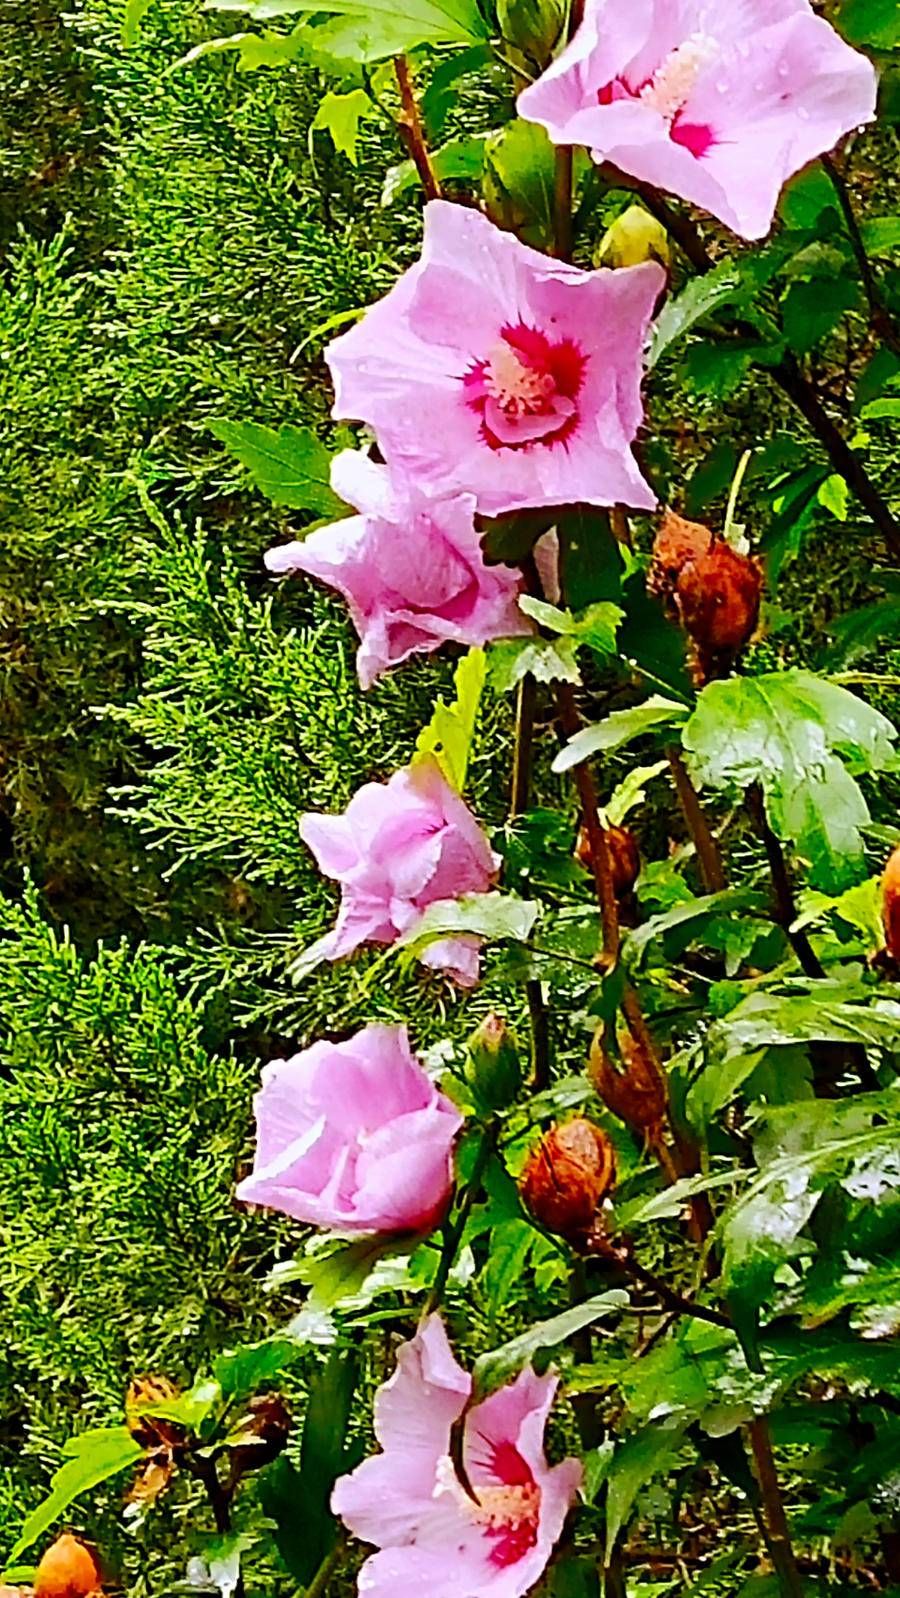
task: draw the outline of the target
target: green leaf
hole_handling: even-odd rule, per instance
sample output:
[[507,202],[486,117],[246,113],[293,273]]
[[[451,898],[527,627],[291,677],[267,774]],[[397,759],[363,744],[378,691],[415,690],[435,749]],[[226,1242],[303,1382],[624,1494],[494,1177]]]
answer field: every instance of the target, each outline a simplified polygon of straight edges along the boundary
[[567,603],[577,611],[600,600],[617,600],[621,599],[626,560],[631,557],[613,535],[608,511],[595,507],[579,506],[565,511],[558,519],[557,528],[559,543],[560,584]]
[[828,918],[835,916],[862,934],[867,954],[873,954],[884,944],[884,927],[882,917],[882,878],[879,874],[836,895],[826,895],[811,889],[801,892],[798,897],[798,915],[790,930],[797,931]]
[[861,225],[861,231],[867,254],[875,257],[889,254],[900,248],[900,215],[892,215],[865,220]]
[[259,70],[263,68],[276,69],[290,65],[306,54],[309,29],[300,27],[287,34],[266,30],[262,33],[240,31],[229,35],[205,40],[195,46],[173,64],[172,71],[190,66],[209,55],[233,52],[239,52],[238,72]]
[[[483,170],[486,134],[473,134],[453,138],[432,153],[432,166],[438,179],[442,182],[449,180],[477,182]],[[405,194],[421,185],[420,176],[412,160],[407,160],[387,170],[380,203],[385,207],[389,207]]]
[[667,301],[653,327],[647,366],[652,369],[667,351],[694,326],[722,306],[735,301],[747,293],[747,283],[739,264],[726,260],[706,274],[692,278],[680,293]]
[[360,87],[345,93],[328,92],[321,102],[311,126],[310,132],[321,130],[329,133],[337,151],[345,155],[353,166],[357,164],[356,149],[360,122],[363,117],[377,115],[377,109],[366,92]]
[[562,681],[580,686],[582,680],[576,657],[576,641],[564,636],[554,640],[537,637],[497,640],[489,646],[488,665],[491,686],[497,694],[509,692],[526,676],[533,676],[538,682],[547,683]]
[[491,1231],[489,1255],[482,1279],[490,1313],[495,1315],[499,1309],[510,1302],[516,1286],[521,1280],[535,1245],[544,1241],[529,1221],[514,1217],[494,1226]]
[[251,1395],[278,1376],[293,1362],[304,1349],[304,1344],[282,1334],[277,1334],[262,1341],[225,1352],[216,1359],[213,1368],[223,1398],[227,1400]]
[[69,1440],[63,1447],[64,1462],[52,1477],[50,1493],[27,1518],[9,1557],[10,1563],[19,1559],[23,1552],[32,1546],[78,1497],[131,1466],[143,1456],[143,1449],[125,1426],[89,1430]]
[[887,1049],[900,1047],[900,1000],[880,995],[876,990],[849,988],[847,984],[817,981],[810,991],[786,994],[759,992],[751,994],[709,1030],[708,1046],[712,1058],[727,1062],[737,1056],[747,1055],[769,1046],[833,1041]]
[[864,420],[870,420],[894,418],[900,416],[900,397],[888,397],[875,400],[865,405],[862,409],[861,415]]
[[895,0],[844,0],[838,9],[837,24],[843,34],[851,43],[889,49],[900,43],[900,13]]
[[655,1476],[669,1469],[679,1452],[687,1425],[669,1421],[645,1427],[617,1448],[608,1471],[607,1488],[605,1560],[609,1564],[619,1534],[629,1519],[639,1492]]
[[894,641],[900,634],[900,596],[882,599],[838,617],[829,624],[829,629],[836,641],[832,649],[828,650],[827,663],[832,667],[850,664],[861,656],[877,649],[883,639]]
[[311,1386],[302,1435],[299,1468],[283,1456],[264,1472],[260,1481],[260,1495],[264,1513],[275,1522],[275,1543],[290,1575],[305,1588],[309,1584],[334,1545],[337,1527],[329,1506],[334,1483],[354,1462],[347,1453],[346,1438],[358,1373],[358,1354],[352,1349],[333,1352]]
[[209,424],[210,430],[248,471],[256,487],[274,503],[313,512],[318,517],[341,517],[350,513],[349,509],[330,487],[330,455],[311,430],[284,423],[277,432],[261,424],[217,420]]
[[189,1389],[172,1399],[141,1407],[150,1416],[172,1420],[189,1430],[198,1431],[221,1401],[222,1393],[217,1379],[202,1376]]
[[733,920],[736,912],[742,910],[761,910],[766,902],[750,888],[734,888],[700,896],[681,902],[653,917],[629,933],[627,945],[630,958],[639,964],[654,941],[676,931],[680,934],[673,952],[681,952],[689,943],[702,936],[704,931],[711,921],[724,915]]
[[314,15],[334,19],[316,29],[323,47],[335,56],[362,62],[375,60],[412,50],[421,45],[477,43],[487,38],[487,30],[476,0],[206,0],[211,9],[245,12],[259,22],[286,15]]
[[649,766],[637,766],[632,768],[603,806],[603,811],[609,825],[620,826],[630,812],[645,801],[648,783],[669,770],[669,764],[666,759]]
[[531,934],[538,914],[538,904],[493,892],[463,896],[458,899],[434,901],[391,948],[406,951],[413,957],[417,957],[433,942],[439,939],[468,935],[491,941],[510,939],[517,942],[525,942]]
[[817,497],[818,503],[830,512],[839,522],[846,522],[849,508],[849,489],[844,477],[832,473],[819,487]]
[[820,279],[792,283],[785,296],[782,306],[784,331],[790,348],[797,354],[808,353],[837,326],[845,312],[856,307],[859,302],[859,289],[857,284],[849,279],[834,278],[828,281]]
[[595,1321],[628,1305],[628,1295],[620,1289],[614,1289],[590,1299],[546,1321],[538,1323],[495,1350],[482,1354],[475,1363],[473,1374],[472,1403],[476,1403],[514,1378],[540,1351],[555,1348]]
[[811,883],[833,893],[857,880],[865,866],[861,830],[870,817],[854,772],[881,770],[893,764],[896,732],[887,719],[847,690],[809,672],[795,670],[716,682],[705,687],[682,735],[694,778],[703,787],[741,792],[754,783],[761,784],[770,825],[779,839],[792,843],[809,862]]
[[458,792],[463,791],[481,696],[486,676],[486,657],[483,648],[473,648],[459,661],[454,674],[455,697],[449,706],[442,700],[437,701],[430,721],[418,737],[413,765],[424,759],[435,759],[447,782]]
[[386,1257],[398,1253],[409,1254],[411,1246],[409,1240],[391,1242],[380,1235],[336,1243],[326,1238],[309,1254],[297,1261],[295,1276],[310,1288],[309,1305],[317,1310],[329,1310],[346,1301],[365,1294],[366,1286]]
[[688,709],[682,704],[654,694],[641,704],[625,710],[612,712],[604,721],[585,728],[571,739],[553,761],[553,770],[558,773],[563,772],[602,751],[607,752],[617,749],[648,733],[679,724],[689,715]]
[[524,595],[519,602],[521,610],[546,630],[572,638],[578,644],[584,644],[600,655],[615,654],[617,630],[625,614],[619,606],[605,601],[595,602],[576,615],[567,609],[563,609],[529,595]]
[[514,230],[525,242],[539,247],[547,244],[553,235],[554,212],[555,151],[545,130],[537,124],[517,118],[489,137],[485,147],[482,193],[488,215],[502,227]]

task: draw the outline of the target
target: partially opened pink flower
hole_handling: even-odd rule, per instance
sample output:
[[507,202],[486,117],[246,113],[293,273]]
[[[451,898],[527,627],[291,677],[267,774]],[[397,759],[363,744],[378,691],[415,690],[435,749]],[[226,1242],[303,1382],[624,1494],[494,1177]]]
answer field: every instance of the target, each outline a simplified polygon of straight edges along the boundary
[[430,495],[473,494],[480,513],[495,515],[518,508],[585,502],[652,508],[655,498],[640,474],[630,448],[643,416],[640,393],[643,345],[655,301],[665,282],[663,269],[652,263],[617,271],[586,272],[530,249],[473,210],[435,200],[426,207],[423,255],[386,296],[326,351],[336,390],[334,416],[370,423],[389,467],[403,472]]
[[262,1089],[256,1096],[257,1146],[252,1174],[237,1186],[238,1199],[280,1210],[299,1221],[351,1233],[423,1232],[434,1226],[446,1211],[453,1186],[453,1143],[463,1121],[457,1109],[437,1089],[410,1050],[405,1027],[372,1024],[342,1043],[319,1042],[289,1059],[276,1060],[264,1068]]
[[304,571],[336,588],[347,600],[360,641],[356,667],[363,687],[369,687],[378,675],[417,652],[437,650],[446,640],[475,646],[532,630],[516,604],[522,578],[505,565],[486,566],[474,520],[475,498],[465,493],[431,500],[414,486],[395,477],[360,451],[345,450],[332,463],[332,483],[336,491],[362,514],[314,531],[307,539],[268,550],[265,559],[270,572]]
[[[488,891],[501,864],[463,799],[448,785],[436,763],[429,759],[394,773],[387,783],[368,783],[358,790],[341,816],[306,814],[301,818],[300,832],[325,875],[341,882],[342,898],[337,924],[315,950],[325,958],[337,959],[367,942],[391,943],[412,927],[430,903]],[[421,955],[422,962],[453,977],[462,987],[475,984],[479,970],[478,938],[463,934],[432,942]]]
[[586,0],[585,17],[570,44],[518,101],[520,116],[543,125],[555,143],[588,145],[596,161],[610,161],[623,172],[701,206],[746,239],[760,238],[770,230],[782,184],[812,159],[832,149],[844,134],[874,118],[878,80],[870,60],[848,46],[826,21],[816,16],[805,0],[617,0]]
[[539,1378],[530,1370],[468,1411],[464,1427],[463,1462],[477,1502],[460,1485],[449,1456],[451,1427],[462,1413],[471,1392],[471,1379],[454,1360],[439,1316],[427,1319],[412,1340],[399,1348],[396,1372],[375,1397],[375,1434],[384,1451],[336,1482],[331,1506],[354,1534],[380,1549],[364,1563],[358,1590],[368,1598],[519,1598],[533,1587],[545,1569],[581,1480],[581,1466],[574,1458],[550,1468],[544,1455],[543,1434],[557,1384],[552,1374]]

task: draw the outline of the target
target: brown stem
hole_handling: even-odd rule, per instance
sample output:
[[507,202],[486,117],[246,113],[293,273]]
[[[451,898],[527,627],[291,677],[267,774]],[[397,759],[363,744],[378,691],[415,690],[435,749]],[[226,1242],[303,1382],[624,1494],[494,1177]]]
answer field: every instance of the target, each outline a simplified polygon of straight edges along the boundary
[[871,327],[894,354],[900,356],[900,334],[882,297],[881,290],[871,265],[845,178],[829,154],[820,159],[835,189],[856,260],[870,312]]
[[709,893],[722,892],[727,885],[719,845],[713,834],[697,793],[679,750],[671,746],[666,752],[673,775],[677,796],[686,823],[695,846],[699,870],[705,890]]
[[765,1417],[756,1417],[747,1427],[768,1533],[767,1544],[784,1598],[803,1598],[804,1588],[795,1557],[772,1449],[769,1426]]
[[[527,809],[530,799],[537,690],[536,680],[530,674],[522,679],[518,689],[510,815],[512,819]],[[536,1091],[542,1091],[550,1085],[552,1063],[549,1020],[542,981],[532,978],[525,983],[526,998],[531,1023],[533,1084]]]
[[573,147],[563,145],[556,148],[555,157],[554,202],[554,231],[555,237],[554,252],[562,261],[571,259],[573,242],[572,203],[573,175]]
[[617,1264],[628,1277],[651,1290],[665,1308],[679,1315],[686,1315],[729,1330],[734,1329],[729,1316],[686,1296],[669,1286],[666,1282],[635,1259],[630,1242],[619,1248],[601,1233],[589,1234],[585,1245],[588,1251]]
[[747,789],[745,797],[748,812],[766,853],[774,892],[774,918],[785,934],[805,974],[814,979],[824,978],[825,972],[805,932],[791,930],[798,912],[784,854],[780,843],[768,823],[762,791],[757,783]]
[[[836,470],[850,486],[884,538],[894,557],[900,560],[900,527],[861,463],[823,407],[814,389],[804,376],[793,355],[788,354],[781,361],[766,369],[800,411],[819,440]],[[641,196],[648,209],[665,227],[696,271],[704,275],[713,269],[714,263],[693,223],[683,215],[672,210],[657,192],[647,185],[631,184]]]
[[[575,768],[575,777],[589,849],[590,862],[601,912],[602,932],[602,962],[609,970],[615,965],[619,956],[620,938],[618,906],[615,894],[612,860],[606,832],[600,821],[598,800],[595,786],[587,761],[582,761]],[[580,720],[572,687],[568,682],[557,685],[557,701],[560,724],[566,738],[572,738],[580,729]]]
[[401,116],[398,122],[398,129],[408,154],[415,166],[427,199],[431,200],[442,198],[442,191],[428,148],[423,125],[412,81],[408,60],[405,55],[396,55],[392,61],[400,94]]

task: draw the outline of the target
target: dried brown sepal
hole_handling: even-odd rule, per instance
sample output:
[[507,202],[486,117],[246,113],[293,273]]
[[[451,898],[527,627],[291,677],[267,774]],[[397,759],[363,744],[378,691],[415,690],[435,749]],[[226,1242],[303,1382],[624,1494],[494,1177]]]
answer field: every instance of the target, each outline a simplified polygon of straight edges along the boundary
[[593,1224],[600,1204],[615,1182],[615,1156],[611,1141],[601,1128],[585,1118],[577,1118],[551,1129],[530,1153],[520,1178],[519,1189],[525,1207],[543,1227],[570,1240],[579,1239]]
[[603,1031],[601,1027],[595,1035],[590,1052],[589,1073],[598,1095],[610,1111],[649,1143],[658,1143],[668,1110],[668,1093],[666,1080],[656,1061],[630,1033],[623,1031],[619,1039],[622,1068],[617,1067],[606,1052]]
[[[607,826],[605,830],[611,865],[614,892],[617,899],[623,899],[632,892],[641,870],[641,860],[638,846],[633,834],[628,828],[620,826]],[[576,859],[587,870],[592,870],[590,839],[586,827],[582,826],[579,831],[576,847]]]
[[185,1428],[173,1421],[147,1413],[148,1409],[173,1402],[179,1397],[179,1390],[167,1377],[159,1375],[135,1377],[129,1385],[125,1400],[126,1423],[133,1438],[144,1447],[148,1449],[174,1445],[182,1441],[185,1435]]
[[167,1489],[176,1474],[176,1465],[171,1453],[161,1450],[154,1456],[149,1457],[140,1470],[128,1494],[129,1502],[151,1505]]
[[758,627],[764,573],[758,559],[741,553],[700,524],[689,522],[669,510],[665,516],[656,537],[648,582],[649,589],[660,597],[671,615],[679,622],[691,640],[698,680],[703,683],[728,671]]
[[93,1551],[82,1541],[69,1533],[62,1533],[43,1554],[36,1571],[34,1581],[34,1598],[85,1598],[101,1589],[101,1574],[99,1564]]
[[276,1393],[260,1395],[250,1400],[247,1412],[228,1440],[228,1450],[231,1481],[235,1482],[240,1476],[271,1463],[285,1448],[290,1434],[292,1419],[284,1400]]

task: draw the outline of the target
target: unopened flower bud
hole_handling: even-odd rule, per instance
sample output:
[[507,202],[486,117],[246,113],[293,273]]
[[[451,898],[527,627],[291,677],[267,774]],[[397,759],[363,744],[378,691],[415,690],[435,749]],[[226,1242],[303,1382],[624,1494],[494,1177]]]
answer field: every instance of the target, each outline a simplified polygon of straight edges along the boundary
[[515,1038],[504,1019],[492,1013],[486,1017],[468,1040],[464,1072],[479,1106],[492,1111],[505,1109],[513,1102],[522,1085],[523,1073]]
[[519,1188],[524,1205],[542,1226],[571,1240],[581,1237],[592,1225],[601,1201],[615,1183],[615,1158],[612,1143],[603,1130],[586,1118],[576,1118],[550,1130],[530,1153],[520,1178]]
[[763,582],[762,568],[755,558],[742,553],[723,540],[714,538],[709,529],[667,512],[656,538],[649,580],[651,590],[660,595],[689,636],[695,649],[700,680],[704,682],[728,669],[751,638],[758,624]]
[[[607,826],[605,830],[612,871],[613,889],[617,899],[625,898],[632,891],[640,873],[641,863],[637,842],[632,832],[624,826]],[[583,825],[579,831],[576,847],[576,858],[585,869],[591,870],[591,851],[589,833]]]
[[663,226],[640,205],[632,204],[608,228],[595,252],[594,261],[597,266],[616,268],[635,266],[650,260],[656,261],[667,268],[670,261],[670,252],[667,232]]
[[542,69],[547,65],[560,38],[568,10],[563,0],[497,0],[497,17],[502,37]]
[[82,1541],[68,1533],[63,1533],[44,1553],[37,1568],[34,1580],[34,1598],[86,1598],[101,1588],[101,1575],[95,1555]]
[[887,953],[896,964],[900,966],[900,845],[891,855],[884,873],[882,889],[882,912]]
[[650,1143],[657,1138],[667,1113],[668,1095],[666,1079],[647,1049],[628,1033],[623,1033],[619,1040],[623,1069],[617,1069],[603,1047],[603,1034],[601,1028],[595,1036],[590,1053],[590,1075],[597,1094],[612,1113]]

